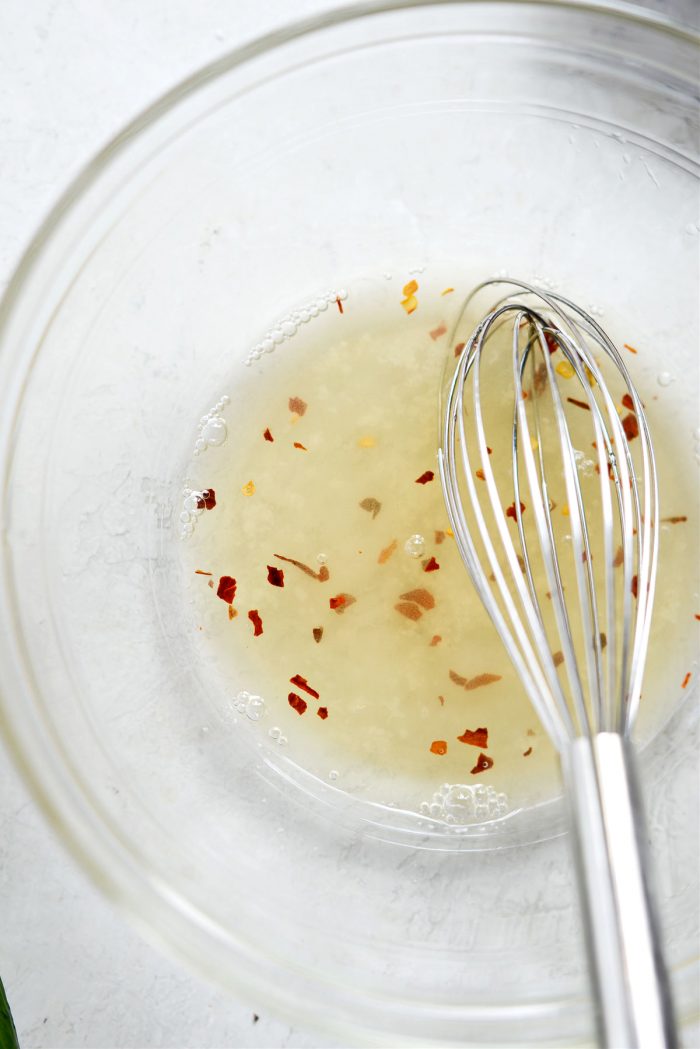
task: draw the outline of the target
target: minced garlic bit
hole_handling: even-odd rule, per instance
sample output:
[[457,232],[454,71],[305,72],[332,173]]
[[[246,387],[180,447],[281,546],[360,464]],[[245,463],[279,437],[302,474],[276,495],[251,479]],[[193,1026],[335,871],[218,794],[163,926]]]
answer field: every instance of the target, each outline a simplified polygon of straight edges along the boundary
[[444,296],[455,291],[453,287],[447,287],[441,292],[441,296]]
[[566,379],[572,378],[575,374],[575,370],[571,363],[567,360],[563,360],[558,363],[555,370],[561,376]]
[[254,495],[256,490],[254,482],[251,480],[241,488],[241,492],[246,496],[250,496]]

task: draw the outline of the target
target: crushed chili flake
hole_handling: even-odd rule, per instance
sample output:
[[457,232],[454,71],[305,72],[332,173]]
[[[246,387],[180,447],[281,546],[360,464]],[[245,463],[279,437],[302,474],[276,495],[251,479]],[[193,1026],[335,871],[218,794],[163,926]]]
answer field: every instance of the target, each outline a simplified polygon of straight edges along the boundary
[[626,392],[621,399],[622,406],[634,412],[634,403],[630,394]]
[[422,610],[415,604],[407,602],[399,602],[394,606],[395,610],[407,618],[413,621],[416,621],[422,617]]
[[301,674],[295,674],[289,681],[314,698],[319,699],[321,695],[307,683],[309,682]]
[[214,588],[214,584],[213,579],[209,579],[207,585],[211,588],[213,589]]
[[553,662],[555,667],[560,666],[564,661],[564,654],[559,650],[553,654]]
[[493,451],[491,447],[487,446],[487,451],[488,455],[492,455]]
[[631,590],[633,597],[638,598],[638,575],[636,574],[632,577],[631,586]]
[[[517,516],[516,509],[514,501],[506,510],[506,517],[512,518],[512,519],[517,521]],[[521,514],[525,512],[527,506],[520,500],[520,510]]]
[[555,337],[551,332],[545,331],[544,334],[544,338],[549,351],[550,355],[557,351],[559,345]]
[[253,609],[248,612],[248,617],[254,628],[254,637],[260,636],[263,632],[263,625],[262,620],[257,609]]
[[415,483],[421,484],[423,485],[430,482],[434,479],[434,472],[430,470],[427,470],[416,479]]
[[427,610],[431,610],[435,605],[435,600],[432,594],[424,588],[418,588],[400,595],[400,601],[414,602]]
[[536,734],[534,730],[530,729],[529,728],[525,734],[529,737],[534,737]]
[[445,529],[445,535],[450,537],[454,537],[454,533],[452,529],[448,527],[448,528]]
[[398,543],[397,539],[394,539],[389,545],[381,550],[378,556],[378,563],[382,564],[386,563],[396,550]]
[[601,650],[604,650],[607,646],[607,637],[605,632],[600,632],[599,637],[600,638]]
[[455,358],[460,356],[464,349],[466,344],[463,342],[456,344],[454,350],[454,354]]
[[434,557],[431,556],[429,560],[423,564],[423,568],[426,573],[432,572],[441,569],[439,564]]
[[195,574],[201,575],[204,576],[212,576],[213,574],[214,573],[202,570],[195,570]]
[[532,746],[531,746],[524,752],[523,753],[523,757],[527,757],[531,754],[533,750]]
[[684,689],[686,688],[690,680],[692,675],[691,672],[687,672],[684,677],[683,681],[680,688]]
[[272,585],[278,587],[284,587],[284,571],[274,566],[267,565],[267,581]]
[[412,280],[402,287],[404,298],[401,302],[401,306],[403,307],[407,314],[411,314],[417,308],[418,302],[415,296],[415,293],[418,289],[419,286],[416,280]]
[[301,417],[304,415],[308,407],[307,403],[302,399],[296,396],[290,397],[288,403],[289,411]]
[[201,494],[197,496],[196,504],[198,509],[212,510],[216,505],[215,489],[204,489]]
[[459,686],[466,686],[468,679],[460,675],[456,671],[449,669],[449,676],[452,681]]
[[233,620],[238,615],[237,611],[231,603],[228,607],[228,616],[229,620]]
[[629,413],[622,420],[622,426],[628,440],[631,440],[637,437],[639,433],[639,427],[636,415]]
[[431,743],[430,747],[430,751],[435,754],[440,756],[444,756],[447,752],[447,742],[442,740],[436,740]]
[[613,562],[613,567],[618,567],[623,564],[624,556],[623,546],[619,545],[616,552]]
[[328,707],[319,707],[316,712],[318,717],[324,720],[328,717]]
[[337,306],[340,313],[343,314],[344,312],[343,306],[340,297],[336,297],[335,301]]
[[471,774],[477,774],[492,768],[494,764],[494,759],[482,753],[481,752],[475,766],[470,770]]
[[329,569],[326,565],[322,565],[318,572],[301,561],[287,557],[282,555],[274,554],[274,557],[284,562],[289,563],[298,568],[306,574],[322,582],[327,581],[330,577]]
[[624,348],[625,348],[630,352],[634,354],[638,354],[638,350],[628,344],[623,344]]
[[434,329],[429,332],[430,337],[434,342],[447,332],[447,326],[443,323],[442,323]]
[[432,638],[429,644],[430,647],[434,647],[438,645],[442,640],[441,635],[435,634]]
[[266,429],[263,434],[264,439],[269,442],[274,442],[274,438],[269,428],[266,428]]
[[288,704],[300,715],[304,714],[307,708],[307,702],[300,696],[293,692],[290,692],[288,696]]
[[441,292],[441,296],[444,296],[452,292],[454,292],[454,288],[452,287],[447,287]]
[[502,676],[497,674],[487,673],[478,674],[473,678],[469,679],[467,683],[463,686],[466,690],[472,690],[501,680]]
[[301,450],[308,451],[308,449],[300,442],[294,442],[293,444],[294,448],[296,448]]
[[458,741],[481,748],[487,748],[488,744],[488,730],[484,726],[475,730],[465,729],[463,735],[457,737]]
[[585,402],[571,397],[567,397],[567,401],[572,404],[586,410],[590,411],[590,405]]
[[435,530],[434,537],[436,545],[440,545],[444,541],[445,537],[445,532],[441,530]]
[[372,514],[372,518],[375,519],[381,509],[381,504],[375,497],[367,497],[359,503],[360,508]]
[[439,703],[440,701],[441,706],[444,706],[445,700],[444,696],[440,695],[438,697]]
[[662,518],[660,522],[665,523],[674,524],[687,522],[688,518],[684,515],[679,516],[673,516]]
[[254,495],[256,490],[254,482],[251,479],[248,483],[243,486],[241,490],[245,496],[250,496]]
[[482,469],[477,469],[475,472],[476,477],[481,480],[485,482],[485,475]]
[[237,583],[235,579],[229,576],[222,576],[220,578],[217,590],[217,596],[226,602],[230,604],[233,602],[236,593]]
[[356,598],[350,594],[346,593],[340,593],[329,600],[330,608],[340,614],[342,614],[345,610],[350,605],[356,602]]
[[312,629],[312,634],[315,642],[319,644],[323,636],[324,628],[322,627],[316,627]]
[[572,364],[567,359],[559,362],[556,367],[556,372],[562,377],[566,379],[572,378],[575,374],[575,370]]

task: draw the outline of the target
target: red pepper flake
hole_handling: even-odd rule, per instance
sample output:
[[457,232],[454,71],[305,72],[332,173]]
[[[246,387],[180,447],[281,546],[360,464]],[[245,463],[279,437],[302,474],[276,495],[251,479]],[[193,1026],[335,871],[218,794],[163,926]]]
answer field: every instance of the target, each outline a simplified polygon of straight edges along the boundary
[[430,748],[431,753],[441,756],[444,756],[447,752],[447,742],[443,740],[436,740],[431,743]]
[[312,634],[315,642],[320,643],[325,628],[321,627],[316,627],[312,629]]
[[400,595],[400,601],[414,602],[427,610],[434,608],[435,600],[432,594],[424,588],[418,588]]
[[441,706],[444,706],[445,700],[444,696],[440,695],[439,694],[438,699],[439,701]]
[[394,606],[395,610],[407,618],[413,621],[417,621],[422,615],[421,609],[415,604],[407,602],[401,602]]
[[375,497],[367,497],[359,503],[360,508],[372,514],[373,519],[375,519],[381,508],[381,504]]
[[274,566],[267,565],[268,574],[267,579],[270,584],[277,587],[284,587],[284,571]]
[[634,354],[638,354],[638,350],[628,344],[623,344],[624,348],[628,350],[630,352]]
[[299,715],[303,715],[307,708],[307,702],[300,696],[293,692],[290,692],[288,696],[288,703]]
[[696,620],[700,621],[700,614],[696,613],[694,616],[694,617]]
[[631,586],[631,591],[634,598],[638,598],[638,575],[636,574],[632,577]]
[[214,582],[213,579],[210,578],[207,583],[208,587],[212,588],[213,590],[214,586]]
[[216,505],[215,489],[204,489],[201,494],[197,496],[196,504],[198,509],[212,510]]
[[600,638],[601,650],[604,650],[607,646],[607,637],[605,632],[600,632],[599,637]]
[[230,621],[237,617],[238,613],[232,604],[228,606],[228,617]]
[[378,563],[382,564],[386,563],[396,550],[398,544],[397,539],[394,539],[388,546],[381,550],[378,556]]
[[560,666],[564,661],[564,657],[562,652],[559,650],[553,654],[553,662],[555,667]]
[[531,754],[533,750],[532,746],[531,746],[524,752],[523,753],[523,757],[527,757]]
[[484,727],[473,730],[465,729],[464,734],[456,738],[461,742],[481,748],[487,748],[488,744],[488,730]]
[[559,345],[556,339],[552,333],[545,331],[544,336],[545,342],[548,348],[550,355],[557,351],[559,347]]
[[454,354],[455,358],[460,356],[464,349],[466,344],[463,342],[456,344],[454,350]]
[[690,680],[692,675],[691,672],[687,672],[684,677],[683,681],[680,688],[684,689],[686,688]]
[[434,537],[436,545],[440,545],[444,540],[446,536],[445,532],[441,530],[435,530]]
[[288,404],[289,411],[301,417],[305,414],[308,406],[304,400],[296,396],[289,398]]
[[319,717],[324,720],[328,717],[328,707],[319,707],[316,712]]
[[630,411],[634,411],[634,403],[630,394],[629,393],[625,393],[622,398],[622,406],[630,410]]
[[340,614],[342,614],[345,610],[350,605],[356,602],[356,598],[350,594],[346,593],[340,593],[329,600],[330,608]]
[[274,438],[269,428],[266,428],[266,429],[263,434],[264,439],[269,442],[274,442]]
[[237,583],[235,579],[229,576],[222,576],[220,579],[217,590],[217,596],[229,604],[233,602],[236,593]]
[[342,315],[344,311],[342,303],[340,297],[336,297],[335,301],[337,306],[340,313]]
[[319,700],[320,696],[319,693],[309,685],[307,679],[298,674],[291,678],[290,677],[290,682],[298,687],[314,698]]
[[211,576],[214,574],[212,573],[207,571],[199,570],[195,570],[195,574],[201,575],[204,576]]
[[293,444],[294,448],[296,448],[301,450],[308,451],[308,449],[300,442],[296,442],[296,440]]
[[[506,517],[512,518],[512,519],[517,521],[517,516],[516,511],[515,504],[513,501],[506,511]],[[520,510],[521,514],[525,512],[526,508],[525,504],[520,500]]]
[[447,327],[443,322],[439,326],[429,332],[429,334],[432,340],[435,341],[447,332]]
[[466,686],[468,681],[467,677],[460,676],[456,671],[449,669],[449,676],[452,681],[459,686]]
[[571,397],[567,397],[567,401],[572,404],[581,408],[582,409],[590,411],[590,405],[587,403],[577,399]]
[[426,573],[432,572],[441,569],[439,564],[434,557],[431,556],[429,560],[423,564],[423,568]]
[[463,687],[467,690],[472,690],[501,680],[503,676],[490,673],[482,673],[470,679]]
[[263,627],[262,620],[257,609],[253,609],[248,612],[248,617],[254,628],[254,637],[260,636],[263,632]]
[[688,518],[684,515],[679,516],[673,516],[662,518],[660,522],[665,523],[674,524],[687,522]]
[[274,557],[280,560],[293,565],[301,570],[306,574],[322,582],[327,581],[330,577],[329,569],[326,565],[322,565],[318,572],[309,566],[300,561],[282,555],[274,554]]
[[637,419],[633,413],[630,413],[622,419],[622,426],[628,441],[637,437],[639,433],[639,427]]
[[623,546],[619,545],[616,552],[613,562],[613,567],[618,567],[623,564],[624,556]]
[[481,753],[475,766],[470,770],[471,774],[477,774],[488,770],[494,766],[494,759],[485,754]]
[[441,635],[434,635],[429,643],[429,647],[436,647],[442,640]]
[[427,470],[416,479],[415,483],[424,485],[434,480],[434,472],[430,470]]

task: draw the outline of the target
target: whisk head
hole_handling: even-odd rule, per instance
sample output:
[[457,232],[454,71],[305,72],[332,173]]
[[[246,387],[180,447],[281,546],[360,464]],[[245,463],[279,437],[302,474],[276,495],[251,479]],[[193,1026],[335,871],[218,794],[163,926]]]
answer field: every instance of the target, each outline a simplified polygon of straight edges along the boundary
[[658,550],[658,493],[654,455],[643,406],[620,353],[594,318],[562,296],[510,279],[484,282],[465,302],[457,329],[477,308],[479,299],[489,295],[489,305],[464,346],[446,390],[439,457],[441,481],[454,536],[466,566],[546,730],[560,750],[571,738],[603,731],[628,733],[638,706],[650,628]]

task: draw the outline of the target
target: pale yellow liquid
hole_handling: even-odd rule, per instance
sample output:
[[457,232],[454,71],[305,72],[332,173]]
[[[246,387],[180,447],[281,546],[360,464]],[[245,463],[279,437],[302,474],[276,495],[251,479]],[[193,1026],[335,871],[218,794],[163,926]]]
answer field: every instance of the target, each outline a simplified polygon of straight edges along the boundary
[[[443,784],[491,785],[511,811],[554,796],[560,791],[557,758],[467,576],[453,538],[435,539],[449,528],[437,468],[437,400],[453,321],[460,304],[456,293],[441,296],[442,284],[419,280],[418,307],[410,316],[400,307],[401,289],[395,280],[351,289],[342,314],[334,305],[249,369],[238,365],[231,383],[227,442],[192,461],[191,487],[216,489],[217,507],[198,516],[194,533],[183,545],[185,583],[192,603],[192,626],[208,678],[221,704],[241,713],[235,728],[324,781],[367,800],[420,812]],[[693,520],[661,530],[661,569],[645,699],[647,734],[659,725],[679,692],[693,615],[683,584]],[[395,610],[402,594],[426,587],[436,605],[412,622]],[[693,514],[670,469],[662,493],[662,514]],[[199,570],[236,577],[235,619]],[[472,773],[481,750],[456,738],[481,726],[487,728],[491,770]],[[263,697],[266,711],[259,721],[248,721],[236,696],[242,689]],[[451,670],[468,679],[484,673],[500,675],[500,680],[468,692],[450,679]],[[299,559],[316,570],[326,562],[331,579],[321,583],[273,554]],[[661,476],[674,453],[661,424],[655,434]],[[356,599],[341,615],[329,608],[329,598],[347,592]],[[415,534],[426,539],[422,557],[409,556],[404,545]],[[318,702],[289,681],[299,673],[321,694]],[[268,564],[284,570],[284,588],[272,587],[267,580]],[[309,703],[302,717],[287,704],[292,690]],[[249,609],[259,610],[265,633],[254,638]],[[289,411],[289,398],[300,397],[308,406],[303,418]],[[376,517],[358,504],[370,497],[382,505]],[[423,562],[435,556],[440,570],[426,574]],[[444,756],[430,752],[434,740],[448,744]],[[396,549],[384,564],[378,555],[395,541]],[[429,469],[436,476],[424,486],[415,480]],[[445,323],[448,330],[434,339],[428,334]],[[315,714],[319,705],[329,709],[326,721]],[[323,627],[320,644],[311,631]],[[267,427],[275,442],[262,438]],[[244,490],[252,480],[254,495]]]

